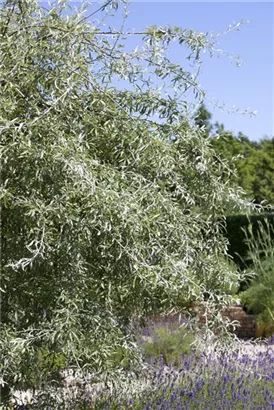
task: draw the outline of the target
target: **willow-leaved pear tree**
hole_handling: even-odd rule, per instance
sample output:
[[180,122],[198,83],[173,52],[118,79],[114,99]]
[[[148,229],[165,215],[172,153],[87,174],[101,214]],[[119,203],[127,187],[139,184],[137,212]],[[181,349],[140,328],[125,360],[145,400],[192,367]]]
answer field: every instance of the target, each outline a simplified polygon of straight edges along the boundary
[[[219,231],[227,204],[242,205],[240,194],[221,179],[228,166],[217,158],[207,138],[201,137],[202,130],[189,120],[188,91],[194,92],[199,101],[204,97],[195,75],[169,60],[167,54],[170,41],[176,42],[189,50],[189,59],[199,71],[201,52],[215,53],[216,37],[177,27],[158,28],[153,26],[137,32],[105,27],[101,20],[119,5],[111,0],[90,16],[83,6],[75,11],[63,0],[44,7],[36,0],[7,0],[1,3],[0,40],[1,59],[0,74],[0,87],[2,239],[1,304],[1,376],[4,387],[22,388],[46,386],[56,380],[59,368],[78,368],[94,374],[117,373],[118,367],[114,363],[115,353],[121,348],[134,358],[136,353],[131,323],[174,309],[182,309],[195,299],[211,307],[212,320],[217,317],[218,309],[231,300],[231,288],[239,279],[237,272],[230,270],[224,262],[226,243]],[[132,37],[141,41],[139,49],[130,49]]]

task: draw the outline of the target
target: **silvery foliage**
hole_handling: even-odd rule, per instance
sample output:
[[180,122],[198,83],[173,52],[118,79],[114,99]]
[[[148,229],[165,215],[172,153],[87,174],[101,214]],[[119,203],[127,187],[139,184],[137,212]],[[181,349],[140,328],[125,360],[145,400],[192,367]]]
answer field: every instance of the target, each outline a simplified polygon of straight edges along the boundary
[[[43,8],[36,0],[7,0],[1,4],[1,54],[0,81],[1,105],[0,110],[2,170],[1,179],[2,221],[2,333],[1,338],[2,362],[1,369],[4,382],[19,388],[59,382],[58,367],[75,368],[95,374],[120,374],[113,358],[120,347],[129,357],[138,361],[138,355],[132,334],[131,318],[137,321],[156,312],[165,312],[185,307],[192,299],[205,304],[211,311],[208,327],[215,323],[222,324],[218,309],[231,300],[229,290],[241,277],[224,263],[227,244],[220,234],[227,205],[238,208],[251,206],[241,200],[241,192],[223,181],[222,174],[231,172],[228,164],[218,158],[210,146],[210,141],[190,120],[191,105],[188,93],[193,93],[197,103],[205,97],[197,78],[204,52],[215,54],[217,37],[179,28],[146,28],[143,33],[127,32],[124,19],[121,30],[104,26],[119,3],[110,1],[89,19],[84,6],[74,12],[66,1],[58,1]],[[168,47],[172,41],[183,45],[187,51],[195,72],[190,72],[168,59]],[[128,39],[138,37],[140,46],[132,51]]]

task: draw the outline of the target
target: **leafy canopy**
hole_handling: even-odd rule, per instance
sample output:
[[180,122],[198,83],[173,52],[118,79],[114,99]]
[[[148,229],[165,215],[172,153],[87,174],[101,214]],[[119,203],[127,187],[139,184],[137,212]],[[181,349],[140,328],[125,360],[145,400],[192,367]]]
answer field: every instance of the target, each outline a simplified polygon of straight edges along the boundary
[[[221,218],[228,204],[238,207],[243,204],[237,191],[229,187],[221,178],[225,164],[217,160],[209,140],[201,137],[201,130],[190,121],[187,92],[192,91],[200,99],[204,95],[193,74],[167,59],[169,41],[175,41],[189,49],[189,58],[199,69],[201,51],[215,52],[215,36],[178,28],[147,28],[141,33],[134,34],[114,29],[103,29],[96,19],[102,12],[105,18],[118,4],[110,1],[88,20],[84,7],[74,12],[65,1],[57,1],[45,9],[36,0],[6,1],[1,3],[0,40],[1,57],[0,78],[1,105],[0,110],[2,170],[1,181],[2,216],[2,366],[2,377],[8,385],[24,388],[38,386],[30,375],[37,373],[45,385],[56,379],[58,367],[72,367],[99,373],[118,371],[111,361],[118,349],[126,349],[133,357],[137,353],[130,333],[132,320],[145,319],[153,313],[181,309],[193,300],[204,302],[217,314],[218,308],[231,300],[229,289],[240,279],[236,271],[222,267],[227,245],[220,233]],[[127,37],[136,34],[143,40],[143,48],[128,51]]]

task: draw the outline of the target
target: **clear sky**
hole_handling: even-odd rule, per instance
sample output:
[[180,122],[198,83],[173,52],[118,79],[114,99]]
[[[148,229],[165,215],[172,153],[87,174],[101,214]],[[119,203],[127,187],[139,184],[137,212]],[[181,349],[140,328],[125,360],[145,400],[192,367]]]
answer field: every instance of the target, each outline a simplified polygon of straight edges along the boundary
[[[154,24],[163,26],[168,25],[175,25],[204,32],[223,32],[231,23],[249,19],[249,24],[242,26],[241,31],[232,32],[219,39],[219,47],[223,49],[241,56],[245,63],[240,68],[224,57],[210,59],[206,57],[199,83],[208,91],[208,97],[217,99],[221,103],[225,103],[228,108],[234,105],[244,111],[247,107],[258,112],[257,117],[244,116],[240,114],[229,114],[208,104],[208,109],[213,113],[213,121],[224,123],[226,129],[233,130],[236,134],[240,131],[253,140],[258,140],[266,135],[270,137],[274,136],[274,11],[273,2],[195,2],[176,1],[178,2],[133,0],[127,23],[128,28],[140,29]],[[184,66],[184,54],[178,46],[174,58]]]
[[[189,2],[180,0],[174,1],[159,1],[131,0],[129,8],[130,11],[125,28],[131,30],[141,30],[152,25],[164,26],[168,25],[191,29],[201,32],[223,32],[231,23],[249,19],[249,23],[242,26],[240,31],[232,32],[219,39],[219,48],[240,55],[245,63],[239,68],[228,59],[224,57],[210,59],[205,55],[203,69],[199,81],[208,94],[207,98],[217,100],[220,104],[224,103],[228,109],[234,106],[243,111],[248,108],[257,112],[257,116],[253,117],[237,114],[229,114],[209,104],[206,105],[213,116],[212,121],[223,123],[226,129],[236,133],[242,132],[252,140],[259,140],[265,136],[274,137],[274,5],[273,0],[265,1],[245,1],[241,2],[235,1],[226,2],[222,1],[195,1]],[[184,47],[173,47],[170,57],[184,67],[186,66],[186,55]],[[120,20],[119,13],[110,20],[110,25],[118,29]],[[95,10],[106,1],[91,1],[89,11]],[[76,6],[80,4],[82,0],[72,1]],[[101,18],[96,14],[95,18]]]

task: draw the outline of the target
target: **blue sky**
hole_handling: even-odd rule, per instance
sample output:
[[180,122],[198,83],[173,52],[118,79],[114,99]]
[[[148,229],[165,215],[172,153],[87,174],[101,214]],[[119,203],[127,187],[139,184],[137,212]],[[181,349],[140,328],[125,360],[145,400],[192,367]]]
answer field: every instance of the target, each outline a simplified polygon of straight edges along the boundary
[[[175,2],[155,1],[150,2],[133,0],[127,23],[128,28],[140,29],[154,24],[163,26],[168,25],[175,25],[204,32],[223,32],[231,23],[249,19],[249,24],[242,26],[240,31],[230,33],[219,39],[219,47],[225,50],[241,56],[244,61],[244,65],[238,67],[225,57],[215,58],[206,58],[200,78],[201,85],[207,90],[209,99],[216,99],[230,108],[234,105],[241,110],[249,108],[258,112],[257,117],[244,116],[240,114],[229,114],[208,104],[208,107],[213,115],[213,121],[223,122],[226,128],[236,133],[240,131],[253,140],[258,140],[266,135],[270,137],[274,136],[274,78],[274,49],[273,45],[274,37],[274,8],[272,2],[191,2],[179,1]],[[185,55],[182,48],[178,47],[173,52],[176,61],[185,66]]]
[[[219,48],[243,57],[244,63],[240,68],[225,57],[215,57],[211,59],[205,55],[202,73],[199,80],[203,89],[207,90],[209,100],[216,100],[221,104],[225,104],[228,109],[234,106],[242,111],[248,108],[253,111],[257,111],[256,117],[238,114],[230,114],[207,103],[208,110],[213,114],[213,122],[217,121],[224,124],[226,129],[235,133],[242,132],[252,140],[259,140],[265,136],[274,137],[274,3],[270,1],[264,2],[246,1],[242,2],[234,1],[193,2],[181,1],[159,1],[131,0],[130,11],[125,28],[129,30],[141,30],[151,25],[164,26],[168,25],[191,29],[201,32],[223,32],[231,23],[249,19],[249,23],[242,26],[240,31],[232,32],[219,38]],[[169,58],[187,68],[185,47],[176,46],[172,48]],[[120,21],[119,11],[108,23],[118,29]],[[105,2],[92,1],[88,12],[96,9]],[[137,39],[130,40],[135,48]],[[101,19],[100,13],[93,17]],[[74,4],[79,6],[80,0],[74,2]]]

